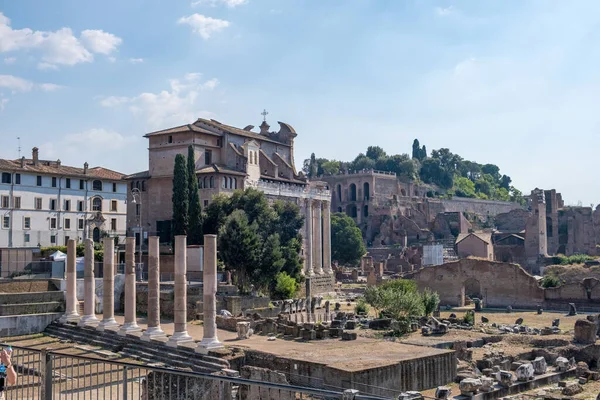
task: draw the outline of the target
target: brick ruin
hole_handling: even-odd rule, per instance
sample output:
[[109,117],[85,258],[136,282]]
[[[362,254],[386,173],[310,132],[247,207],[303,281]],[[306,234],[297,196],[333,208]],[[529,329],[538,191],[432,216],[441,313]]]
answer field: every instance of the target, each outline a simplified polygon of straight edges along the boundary
[[[516,203],[465,198],[441,199],[433,186],[400,181],[394,173],[366,170],[359,172],[320,177],[328,184],[332,194],[332,212],[342,212],[353,218],[361,229],[370,254],[378,261],[387,261],[390,266],[398,265],[419,267],[423,253],[422,246],[433,243],[444,244],[444,261],[452,260],[458,251],[457,243],[470,233],[480,233],[480,238],[490,236],[489,243],[490,248],[486,255],[470,254],[491,260],[521,264],[529,273],[538,274],[548,255],[560,254],[569,255],[580,254],[597,255],[597,246],[600,242],[600,207],[565,206],[562,195],[555,190],[534,189],[527,198],[527,203],[524,207]],[[419,253],[420,257],[414,257],[414,252]]]

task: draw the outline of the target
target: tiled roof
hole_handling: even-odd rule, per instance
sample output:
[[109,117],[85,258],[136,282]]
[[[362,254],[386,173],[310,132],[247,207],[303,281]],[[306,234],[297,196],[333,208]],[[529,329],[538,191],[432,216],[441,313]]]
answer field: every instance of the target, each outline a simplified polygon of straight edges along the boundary
[[467,238],[467,237],[472,235],[478,238],[484,242],[489,244],[492,242],[491,239],[491,232],[474,232],[470,233],[467,233],[459,234],[456,240],[456,244],[460,243],[462,241]]
[[39,174],[64,176],[87,177],[111,180],[123,180],[124,174],[101,167],[88,168],[87,173],[84,173],[84,168],[73,167],[60,164],[56,161],[39,160],[38,165],[34,165],[33,159],[25,159],[23,168],[21,166],[22,160],[12,160],[0,159],[0,170],[20,172],[38,173]]
[[142,171],[129,175],[126,176],[122,179],[128,180],[137,179],[141,179],[150,178],[150,176],[149,171]]
[[209,134],[215,136],[222,136],[222,134],[213,132],[202,128],[192,124],[188,124],[180,126],[166,129],[149,133],[144,136],[145,137],[167,134],[175,133],[188,132],[195,132]]
[[213,164],[196,170],[197,175],[198,174],[223,173],[242,176],[246,176],[246,173],[239,171],[234,170],[220,165]]
[[241,157],[245,157],[245,155],[237,149],[236,145],[232,143],[229,143],[229,145],[234,151],[237,155]]
[[280,142],[261,134],[254,132],[241,129],[220,123],[219,121],[214,120],[210,120],[199,118],[194,124],[197,128],[197,123],[205,124],[211,127],[236,135],[274,143],[281,145],[289,146],[288,144]]

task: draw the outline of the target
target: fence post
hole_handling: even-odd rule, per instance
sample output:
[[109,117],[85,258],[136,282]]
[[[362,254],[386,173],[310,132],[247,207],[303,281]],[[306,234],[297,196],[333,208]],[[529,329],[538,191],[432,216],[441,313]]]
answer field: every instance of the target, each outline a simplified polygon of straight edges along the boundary
[[52,394],[53,372],[52,365],[53,357],[51,353],[49,353],[47,349],[42,349],[41,353],[40,368],[40,380],[41,378],[40,387],[40,399],[47,400],[52,400]]
[[127,400],[128,399],[127,390],[127,366],[124,366],[123,369],[123,400]]

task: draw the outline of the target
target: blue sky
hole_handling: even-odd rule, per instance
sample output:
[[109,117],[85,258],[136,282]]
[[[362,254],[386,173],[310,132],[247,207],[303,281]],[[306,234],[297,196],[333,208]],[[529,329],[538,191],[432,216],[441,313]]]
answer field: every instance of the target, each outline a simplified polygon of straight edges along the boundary
[[600,185],[595,184],[600,115],[597,109],[600,98],[600,6],[596,1],[508,0],[489,1],[363,0],[141,0],[86,2],[75,0],[0,0],[0,158],[17,158],[17,136],[27,156],[34,145],[41,148],[41,157],[81,166],[84,161],[129,173],[147,168],[146,132],[191,122],[201,115],[240,127],[260,123],[263,107],[269,111],[268,120],[274,130],[278,120],[289,123],[297,129],[296,156],[297,166],[314,151],[320,157],[348,160],[371,145],[379,145],[391,154],[409,152],[415,136],[430,149],[446,147],[471,161],[496,163],[524,193],[536,187],[559,190],[568,204],[600,204]]

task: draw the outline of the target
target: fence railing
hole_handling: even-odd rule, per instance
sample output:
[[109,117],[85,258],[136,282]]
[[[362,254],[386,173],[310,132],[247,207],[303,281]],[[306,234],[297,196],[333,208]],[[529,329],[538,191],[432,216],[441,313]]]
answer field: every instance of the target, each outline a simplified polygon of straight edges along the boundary
[[48,350],[42,350],[13,346],[12,363],[17,373],[16,384],[6,386],[4,392],[6,400],[96,399],[179,400],[206,399],[237,400],[262,398],[301,399],[381,400],[384,398],[358,394],[355,390],[336,391],[264,382],[237,377],[237,372],[225,370],[218,374],[208,374],[101,359],[78,355],[71,355]]

